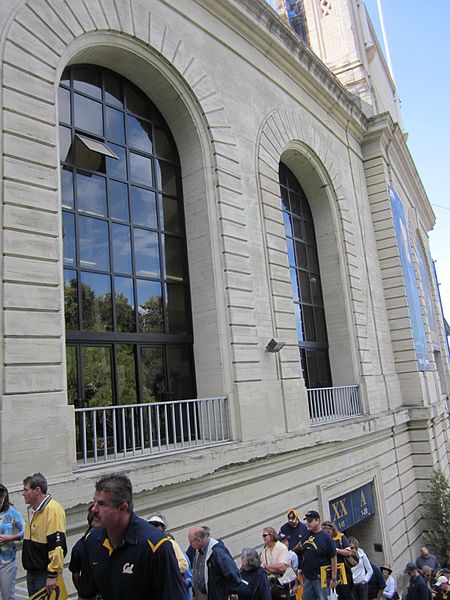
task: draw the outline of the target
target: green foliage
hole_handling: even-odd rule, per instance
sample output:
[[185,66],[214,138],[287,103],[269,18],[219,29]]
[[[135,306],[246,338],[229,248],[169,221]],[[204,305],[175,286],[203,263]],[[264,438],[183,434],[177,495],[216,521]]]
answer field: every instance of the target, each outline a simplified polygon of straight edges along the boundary
[[450,480],[441,469],[434,469],[428,487],[429,491],[426,493],[424,503],[424,516],[427,522],[428,526],[427,542],[432,546],[439,558],[442,560],[447,557],[447,554],[450,549],[450,544],[448,540],[448,533],[450,525]]

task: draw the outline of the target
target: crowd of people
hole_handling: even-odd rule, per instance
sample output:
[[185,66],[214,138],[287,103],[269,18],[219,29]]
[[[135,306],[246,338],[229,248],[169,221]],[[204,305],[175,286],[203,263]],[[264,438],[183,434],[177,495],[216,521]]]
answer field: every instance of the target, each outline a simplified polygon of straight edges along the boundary
[[[188,532],[186,552],[167,530],[167,524],[162,514],[155,514],[146,519],[141,518],[133,511],[133,494],[131,481],[124,474],[112,473],[102,477],[96,482],[93,502],[87,513],[88,529],[74,546],[70,556],[69,569],[80,600],[301,600],[399,600],[392,568],[386,564],[378,566],[371,562],[355,537],[346,537],[332,521],[321,522],[320,514],[314,510],[307,511],[302,522],[296,509],[289,509],[286,522],[278,531],[272,527],[265,527],[262,532],[263,549],[243,548],[240,569],[222,540],[215,538],[207,525],[193,525]],[[23,539],[22,562],[27,575],[27,589],[30,597],[41,592],[50,596],[54,591],[59,593],[60,580],[67,551],[66,536],[66,519],[63,507],[48,494],[46,478],[40,473],[24,478],[22,495],[28,507],[26,521],[12,505],[6,487],[0,484],[0,600],[14,600],[17,569],[15,542]],[[437,558],[424,546],[415,563],[407,563],[404,573],[411,578],[402,596],[403,600],[450,600],[450,570],[441,567]]]

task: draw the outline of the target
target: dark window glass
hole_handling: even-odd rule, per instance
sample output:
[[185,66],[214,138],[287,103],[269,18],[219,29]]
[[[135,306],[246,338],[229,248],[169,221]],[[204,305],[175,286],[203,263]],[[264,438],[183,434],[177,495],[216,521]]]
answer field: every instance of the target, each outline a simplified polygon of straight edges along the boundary
[[78,398],[78,372],[77,349],[75,346],[67,346],[66,351],[66,363],[67,381],[67,385],[68,403],[71,405],[79,405]]
[[71,331],[75,331],[79,329],[78,316],[78,298],[77,275],[76,270],[64,269],[64,312],[66,327],[67,330]]
[[322,306],[322,293],[319,276],[312,274],[310,276],[310,280],[312,296],[312,301],[314,305],[318,306]]
[[152,174],[152,163],[151,159],[134,153],[130,151],[129,159],[130,157],[130,178],[133,183],[141,184],[148,186],[152,186],[153,181]]
[[118,344],[116,347],[116,362],[117,382],[118,404],[135,404],[137,401],[135,351],[133,346],[129,344]]
[[73,85],[75,89],[93,97],[101,100],[101,84],[99,71],[90,67],[86,68],[73,68]]
[[192,377],[192,371],[190,366],[192,361],[190,348],[185,346],[183,347],[169,347],[167,352],[168,358],[169,384],[169,394],[172,399],[190,399],[194,397],[194,387]]
[[297,266],[305,269],[308,268],[307,255],[307,250],[305,244],[301,242],[298,241],[295,243],[296,251]]
[[184,280],[185,274],[184,264],[183,239],[165,235],[164,238],[164,242],[165,246],[163,255],[165,258],[165,271],[164,276],[169,281],[175,281],[179,282]]
[[158,234],[150,231],[135,228],[134,231],[135,264],[136,274],[142,276],[155,278],[160,276],[160,266],[159,253]]
[[98,102],[80,95],[78,94],[74,94],[74,122],[76,128],[99,136],[103,136],[103,117],[102,104]]
[[78,211],[97,216],[106,216],[107,212],[106,189],[106,182],[105,178],[100,176],[78,172],[76,181],[77,185],[77,189]]
[[315,325],[314,320],[314,312],[312,306],[301,304],[302,315],[302,319],[305,341],[309,341],[312,342],[316,341]]
[[305,235],[306,242],[314,247],[316,244],[314,231],[314,227],[313,224],[306,221],[304,221]]
[[133,286],[133,279],[124,277],[115,277],[115,300],[116,316],[117,330],[121,332],[136,332],[135,312]]
[[58,108],[60,121],[64,123],[70,124],[71,122],[70,96],[70,91],[60,87],[58,91]]
[[76,261],[75,236],[74,214],[72,213],[63,212],[63,249],[64,263],[68,265],[75,265]]
[[308,262],[309,270],[314,273],[319,273],[319,269],[317,253],[316,249],[310,246],[307,246],[307,250]]
[[177,232],[182,232],[182,217],[180,213],[179,202],[178,200],[165,196],[163,196],[162,205],[161,228],[167,231]]
[[286,188],[281,188],[280,193],[282,205],[282,209],[287,212],[291,211],[290,210],[289,202],[288,197],[288,193]]
[[152,191],[134,186],[131,187],[133,222],[135,224],[153,228],[157,228],[157,219],[156,194]]
[[167,303],[168,325],[168,332],[173,333],[187,333],[185,298],[185,288],[181,286],[168,284],[166,287],[167,291]]
[[301,240],[305,239],[304,238],[304,235],[302,225],[302,221],[299,219],[294,217],[293,220],[293,235],[297,238]]
[[127,175],[126,152],[124,147],[118,146],[114,144],[109,144],[110,148],[117,155],[118,159],[109,157],[106,158],[107,166],[107,174],[112,177],[125,180],[127,179]]
[[290,190],[289,193],[290,205],[290,209],[293,214],[297,215],[301,215],[301,209],[300,196]]
[[110,215],[112,219],[125,221],[129,221],[128,185],[127,184],[111,180],[108,183],[108,194]]
[[123,273],[132,274],[132,262],[131,241],[130,228],[127,226],[116,224],[112,224],[112,229],[113,263],[114,271],[118,273]]
[[132,148],[140,150],[147,153],[151,153],[153,149],[152,140],[152,131],[151,124],[148,122],[128,114],[127,119],[127,137],[128,145]]
[[105,101],[110,104],[123,109],[123,97],[122,84],[121,80],[117,77],[109,73],[105,73],[104,77],[105,89]]
[[172,141],[170,140],[168,135],[162,130],[156,127],[154,132],[155,138],[155,154],[161,157],[165,158],[174,162],[178,162],[178,153],[176,152],[176,148]]
[[305,193],[293,174],[288,168],[280,163],[280,191],[286,237],[287,251],[290,268],[290,274],[298,340],[300,350],[302,371],[307,387],[327,387],[331,385],[330,369],[321,367],[319,374],[318,363],[328,362],[328,344],[322,294],[316,241],[311,211]]
[[317,336],[317,341],[323,344],[327,344],[326,327],[324,310],[321,308],[314,308],[314,317],[316,326]]
[[85,268],[108,271],[110,270],[109,253],[109,245],[108,222],[88,217],[80,216],[78,220],[80,253],[80,266]]
[[106,107],[105,111],[106,121],[106,134],[108,139],[114,141],[121,143],[125,143],[124,116],[123,112],[110,107]]
[[83,329],[93,331],[108,331],[112,330],[112,309],[111,286],[111,280],[110,276],[86,272],[81,272],[81,279],[82,301],[82,313]]
[[145,333],[153,333],[162,332],[164,328],[163,317],[163,309],[161,283],[143,280],[137,280],[138,308],[138,317],[139,331]]
[[92,407],[108,406],[112,405],[112,381],[111,352],[110,347],[98,347],[82,347],[83,378],[84,384],[84,398],[85,406]]
[[75,166],[80,169],[91,171],[96,171],[102,173],[106,173],[105,160],[105,156],[101,153],[89,149],[84,142],[80,140],[78,136],[75,139]]
[[298,276],[300,284],[300,298],[302,302],[311,303],[312,299],[309,278],[309,273],[300,269],[298,272]]
[[73,177],[72,170],[65,168],[61,169],[61,201],[63,208],[73,209],[74,205]]
[[133,86],[126,85],[127,109],[132,112],[139,116],[146,118],[151,118],[151,113],[150,106],[148,100],[144,94],[138,90]]
[[166,391],[166,378],[164,356],[162,348],[148,347],[143,347],[140,352],[141,366],[141,382],[143,401],[147,403],[160,401],[165,399],[164,395]]
[[156,167],[158,187],[164,194],[175,195],[177,194],[177,188],[176,171],[174,165],[172,165],[163,161],[157,160],[156,163]]
[[310,351],[306,350],[306,367],[308,372],[309,386],[312,388],[317,388],[322,387],[318,369],[317,360],[318,351]]

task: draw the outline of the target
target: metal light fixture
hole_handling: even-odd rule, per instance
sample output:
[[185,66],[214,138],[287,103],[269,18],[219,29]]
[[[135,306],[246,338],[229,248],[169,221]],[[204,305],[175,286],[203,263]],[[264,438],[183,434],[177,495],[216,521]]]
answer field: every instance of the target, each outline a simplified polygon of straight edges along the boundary
[[271,353],[275,353],[280,351],[285,345],[286,342],[280,339],[278,339],[272,338],[268,343],[266,346],[266,351]]

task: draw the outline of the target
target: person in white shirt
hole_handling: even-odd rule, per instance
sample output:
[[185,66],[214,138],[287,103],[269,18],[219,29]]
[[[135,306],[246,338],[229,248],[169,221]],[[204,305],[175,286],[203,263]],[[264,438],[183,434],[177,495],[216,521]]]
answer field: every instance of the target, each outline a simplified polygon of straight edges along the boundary
[[356,550],[359,557],[359,564],[351,568],[353,580],[355,600],[368,600],[368,582],[372,576],[373,570],[369,560],[364,551],[359,547],[359,543],[357,539],[351,536],[349,539],[351,550]]
[[392,575],[392,569],[388,564],[383,564],[380,569],[386,582],[386,586],[384,590],[382,595],[383,599],[388,600],[392,600],[396,592],[396,585],[394,577]]

